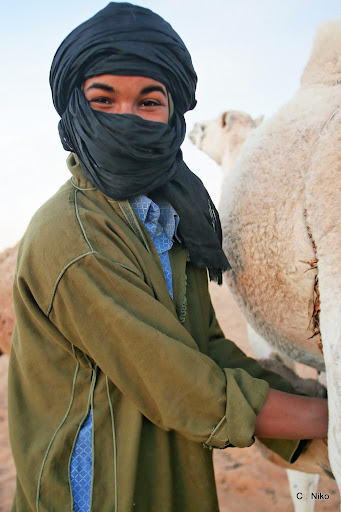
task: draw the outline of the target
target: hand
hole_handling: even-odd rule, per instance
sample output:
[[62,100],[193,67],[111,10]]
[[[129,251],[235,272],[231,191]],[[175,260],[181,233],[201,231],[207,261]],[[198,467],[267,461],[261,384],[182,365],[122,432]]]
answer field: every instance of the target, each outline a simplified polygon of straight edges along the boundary
[[264,368],[280,375],[287,380],[298,394],[315,397],[326,398],[327,396],[327,389],[318,380],[312,379],[304,379],[300,377],[291,369],[287,367],[282,359],[279,355],[274,353],[269,358],[257,360],[260,365]]
[[291,469],[308,473],[326,475],[331,478],[334,478],[330,465],[328,454],[328,450],[325,441],[327,441],[318,439],[310,441],[303,452],[293,464],[288,462],[287,462],[278,455],[262,444],[260,440],[256,439],[256,443],[262,454],[268,461],[287,469]]

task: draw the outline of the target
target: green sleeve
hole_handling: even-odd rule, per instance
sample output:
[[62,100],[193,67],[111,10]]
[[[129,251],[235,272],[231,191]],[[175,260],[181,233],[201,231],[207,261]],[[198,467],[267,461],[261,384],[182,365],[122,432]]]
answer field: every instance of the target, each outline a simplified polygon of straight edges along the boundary
[[[256,360],[246,356],[233,342],[225,338],[217,320],[213,307],[211,304],[210,325],[209,356],[222,368],[241,368],[254,378],[265,380],[271,388],[290,393],[296,394],[294,389],[288,381],[279,375],[261,367]],[[260,438],[259,440],[269,448],[275,452],[288,462],[294,462],[302,452],[308,441],[273,439],[266,439]]]
[[145,283],[139,267],[132,264],[130,268],[109,260],[99,255],[91,254],[72,264],[66,271],[58,284],[50,313],[50,319],[65,338],[94,361],[122,393],[135,404],[139,411],[152,422],[164,430],[176,430],[189,439],[214,447],[223,447],[231,444],[242,447],[252,445],[255,420],[266,399],[268,384],[263,380],[256,379],[242,369],[236,368],[221,369],[212,358],[200,352],[194,340],[172,311],[155,299],[152,288]]

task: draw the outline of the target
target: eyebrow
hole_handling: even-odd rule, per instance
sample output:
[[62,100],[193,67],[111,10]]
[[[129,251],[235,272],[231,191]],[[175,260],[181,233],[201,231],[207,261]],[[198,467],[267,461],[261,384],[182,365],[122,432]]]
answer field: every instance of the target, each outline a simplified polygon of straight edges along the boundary
[[[166,98],[167,96],[165,90],[162,86],[156,85],[145,86],[142,90],[141,88],[140,94],[145,95],[143,94],[148,94],[155,91],[161,92]],[[100,89],[107,92],[115,93],[115,89],[112,87],[106,84],[97,82],[95,82],[85,89],[87,90],[86,91],[93,89]]]
[[162,86],[155,85],[151,85],[144,88],[140,91],[140,94],[148,94],[152,92],[157,91],[161,92],[167,98],[165,90]]
[[103,83],[98,83],[96,82],[90,85],[90,86],[86,88],[86,92],[87,91],[91,89],[99,89],[103,90],[107,92],[115,92],[114,88],[110,86]]

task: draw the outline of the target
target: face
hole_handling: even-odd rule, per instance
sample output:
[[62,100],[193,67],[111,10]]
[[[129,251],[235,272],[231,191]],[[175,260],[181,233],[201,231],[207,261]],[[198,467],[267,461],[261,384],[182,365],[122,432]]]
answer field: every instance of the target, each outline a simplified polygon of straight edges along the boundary
[[159,122],[168,123],[169,113],[168,98],[167,91],[164,85],[153,79],[144,77],[136,76],[100,75],[87,79],[84,83],[84,94],[92,109],[108,113],[123,114],[135,114],[147,120]]

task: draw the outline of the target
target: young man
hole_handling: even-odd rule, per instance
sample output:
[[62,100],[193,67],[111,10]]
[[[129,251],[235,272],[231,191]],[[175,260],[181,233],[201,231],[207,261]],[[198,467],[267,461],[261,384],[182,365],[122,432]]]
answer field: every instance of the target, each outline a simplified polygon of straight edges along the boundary
[[51,85],[54,104],[61,117],[59,128],[63,146],[71,152],[67,162],[73,177],[35,214],[20,246],[14,289],[17,322],[12,343],[9,377],[9,418],[11,443],[17,470],[17,485],[13,511],[64,511],[213,512],[218,510],[210,448],[251,446],[256,435],[274,439],[264,441],[288,461],[296,460],[304,445],[295,439],[324,438],[327,434],[327,401],[290,395],[291,385],[244,355],[220,330],[208,294],[207,275],[219,281],[229,265],[221,248],[220,218],[201,182],[183,163],[180,147],[185,134],[184,113],[195,106],[196,77],[188,51],[170,25],[149,10],[128,4],[112,3],[76,29],[60,45],[51,68]]

